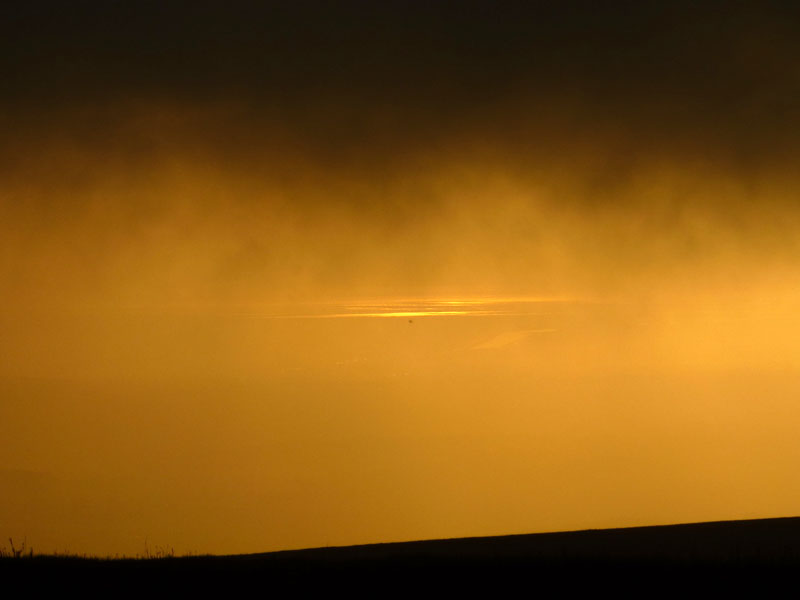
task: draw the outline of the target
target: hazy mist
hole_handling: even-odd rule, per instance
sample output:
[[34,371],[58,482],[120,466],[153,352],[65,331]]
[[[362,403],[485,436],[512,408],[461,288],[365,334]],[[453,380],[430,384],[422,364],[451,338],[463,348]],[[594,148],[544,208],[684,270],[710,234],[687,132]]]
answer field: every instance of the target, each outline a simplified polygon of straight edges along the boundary
[[[272,25],[227,28],[265,15],[246,4],[218,19],[205,4],[189,15],[168,12],[162,23],[188,18],[183,29],[161,29],[125,8],[102,10],[90,26],[73,14],[63,29],[44,19],[40,47],[20,34],[5,43],[17,55],[2,102],[0,178],[0,532],[45,551],[137,554],[160,545],[181,552],[234,553],[341,544],[798,514],[797,394],[800,390],[800,222],[797,129],[797,43],[779,9],[748,12],[741,5],[722,16],[685,7],[610,12],[596,24],[583,3],[563,12],[541,5],[532,31],[514,2],[503,20],[485,22],[479,2],[456,18],[450,3],[400,19],[400,4],[363,14],[357,6],[307,21],[303,12],[275,2]],[[37,13],[20,10],[19,23],[36,23]],[[117,17],[130,38],[112,39]]]

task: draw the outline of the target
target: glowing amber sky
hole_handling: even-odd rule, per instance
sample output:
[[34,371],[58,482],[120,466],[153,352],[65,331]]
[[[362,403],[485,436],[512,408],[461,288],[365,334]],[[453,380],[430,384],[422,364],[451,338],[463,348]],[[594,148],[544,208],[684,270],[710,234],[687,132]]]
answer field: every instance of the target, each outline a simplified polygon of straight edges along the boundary
[[70,11],[40,2],[11,7],[0,21],[0,64],[7,75],[0,106],[0,537],[26,540],[35,550],[135,554],[162,544],[180,552],[229,553],[386,541],[800,514],[800,448],[795,437],[800,415],[800,208],[797,22],[794,8],[737,4],[724,14],[689,3],[566,3],[461,3],[386,3],[168,4],[157,11],[137,3],[84,3]]

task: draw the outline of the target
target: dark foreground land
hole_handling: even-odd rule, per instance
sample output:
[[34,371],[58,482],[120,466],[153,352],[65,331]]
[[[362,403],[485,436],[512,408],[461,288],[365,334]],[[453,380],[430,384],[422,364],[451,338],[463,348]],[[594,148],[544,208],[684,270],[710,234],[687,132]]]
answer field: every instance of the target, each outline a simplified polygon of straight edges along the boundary
[[646,586],[648,593],[675,587],[697,590],[698,583],[715,587],[749,585],[764,591],[780,582],[800,586],[800,518],[784,518],[491,537],[407,542],[229,556],[209,556],[150,559],[90,559],[42,556],[0,559],[0,576],[5,583],[24,582],[27,590],[35,592],[37,585],[90,586],[110,591],[135,588],[156,590],[222,587],[229,590],[245,584],[268,585],[273,592],[288,587],[296,592],[319,591],[343,585],[350,589],[383,594],[404,590],[501,588],[517,583],[588,589],[604,584]]

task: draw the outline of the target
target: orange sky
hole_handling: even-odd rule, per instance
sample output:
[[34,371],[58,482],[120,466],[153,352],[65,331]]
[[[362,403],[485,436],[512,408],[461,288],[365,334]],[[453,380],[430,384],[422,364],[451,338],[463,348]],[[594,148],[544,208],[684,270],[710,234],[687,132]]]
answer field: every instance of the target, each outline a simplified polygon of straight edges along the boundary
[[599,9],[577,2],[571,10],[508,3],[495,20],[484,17],[498,8],[470,1],[459,12],[446,2],[431,8],[301,5],[165,10],[87,7],[65,16],[53,7],[16,8],[2,53],[12,83],[0,100],[0,534],[42,550],[134,555],[161,545],[179,552],[232,553],[357,543],[798,514],[800,457],[794,435],[800,379],[800,260],[795,92],[793,14],[763,9],[718,15],[675,2],[672,8]]

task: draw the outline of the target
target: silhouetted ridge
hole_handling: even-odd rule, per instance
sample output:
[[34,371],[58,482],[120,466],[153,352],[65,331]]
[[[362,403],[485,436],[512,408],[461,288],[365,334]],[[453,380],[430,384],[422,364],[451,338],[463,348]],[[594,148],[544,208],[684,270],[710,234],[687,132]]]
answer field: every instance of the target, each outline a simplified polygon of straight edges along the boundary
[[144,559],[90,559],[45,556],[0,559],[0,575],[5,583],[22,583],[29,592],[51,580],[98,590],[122,584],[126,589],[191,591],[263,589],[267,593],[288,589],[297,592],[328,592],[335,587],[351,594],[433,591],[516,590],[521,584],[538,593],[551,589],[596,592],[599,586],[653,591],[701,589],[697,586],[740,590],[751,584],[761,591],[795,579],[800,565],[800,517],[610,529],[420,541],[309,549],[242,555]]
[[782,560],[800,561],[800,517],[711,522],[514,535],[446,539],[293,550],[258,554],[223,557],[229,559],[283,561],[325,561],[400,560],[414,558],[430,560],[519,560],[542,559],[667,560],[679,561]]

